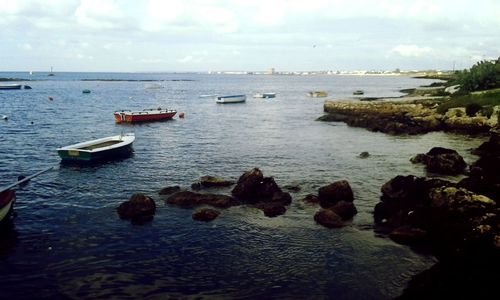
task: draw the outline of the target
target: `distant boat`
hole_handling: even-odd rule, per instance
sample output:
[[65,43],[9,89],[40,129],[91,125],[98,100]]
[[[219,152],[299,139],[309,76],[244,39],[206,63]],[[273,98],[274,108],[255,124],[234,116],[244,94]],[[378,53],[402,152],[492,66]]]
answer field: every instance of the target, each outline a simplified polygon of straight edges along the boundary
[[32,89],[32,87],[28,85],[24,85],[24,89]]
[[162,85],[161,85],[157,83],[149,83],[145,84],[145,89],[158,89],[162,88]]
[[20,84],[0,84],[0,90],[8,90],[21,89],[22,85]]
[[152,121],[168,120],[173,118],[177,112],[176,110],[163,109],[159,108],[157,109],[146,109],[142,111],[131,111],[127,110],[119,111],[114,112],[114,115],[116,123],[124,123],[122,122],[131,123]]
[[246,101],[246,95],[228,95],[226,96],[218,96],[216,100],[217,103],[225,104],[226,103],[241,103]]
[[133,152],[132,145],[135,139],[135,137],[132,133],[127,135],[119,135],[107,137],[71,145],[60,148],[57,149],[58,154],[61,158],[63,162],[83,162],[83,163],[109,160],[117,158],[128,157]]
[[353,95],[363,95],[364,93],[364,91],[362,90],[357,90],[353,92]]
[[53,72],[53,68],[51,67],[50,73],[46,76],[55,76],[55,74]]
[[274,98],[276,97],[276,93],[258,93],[253,95],[254,98]]
[[86,89],[82,90],[83,95],[84,94],[88,94],[92,92],[88,89]]
[[328,95],[326,91],[313,91],[308,93],[309,96],[314,98],[321,97],[327,97],[327,95]]
[[203,94],[198,96],[200,97],[198,98],[214,98],[218,96],[218,94]]

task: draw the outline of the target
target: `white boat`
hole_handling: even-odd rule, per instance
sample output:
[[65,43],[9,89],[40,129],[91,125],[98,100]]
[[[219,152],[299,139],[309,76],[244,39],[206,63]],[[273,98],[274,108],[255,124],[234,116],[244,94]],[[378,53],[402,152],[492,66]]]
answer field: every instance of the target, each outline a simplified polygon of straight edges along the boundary
[[222,103],[220,104],[229,103],[238,103],[245,102],[246,100],[246,95],[228,95],[226,96],[218,96],[216,100],[217,103]]
[[22,85],[20,84],[0,84],[0,90],[8,90],[17,89],[21,89]]
[[82,162],[89,162],[111,160],[111,159],[127,157],[132,153],[132,144],[136,137],[132,134],[127,135],[119,135],[102,138],[67,146],[57,149],[58,154],[63,161]]
[[276,93],[258,93],[253,95],[254,98],[274,98],[276,97]]

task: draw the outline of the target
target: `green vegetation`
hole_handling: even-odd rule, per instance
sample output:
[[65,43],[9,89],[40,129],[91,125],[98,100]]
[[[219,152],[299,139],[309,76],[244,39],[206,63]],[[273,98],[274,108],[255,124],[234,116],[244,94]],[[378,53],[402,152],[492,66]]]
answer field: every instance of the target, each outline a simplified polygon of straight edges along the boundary
[[460,94],[464,95],[475,91],[479,91],[491,89],[500,88],[500,57],[496,60],[492,61],[482,61],[477,63],[468,70],[459,71],[455,73],[455,78],[451,80],[452,84],[460,84]]
[[489,111],[492,106],[500,105],[500,88],[496,88],[498,89],[488,90],[489,91],[476,92],[466,95],[453,96],[448,100],[443,102],[436,110],[440,113],[445,113],[449,108],[458,107],[466,107],[473,104],[478,105],[483,109],[485,109],[485,112]]

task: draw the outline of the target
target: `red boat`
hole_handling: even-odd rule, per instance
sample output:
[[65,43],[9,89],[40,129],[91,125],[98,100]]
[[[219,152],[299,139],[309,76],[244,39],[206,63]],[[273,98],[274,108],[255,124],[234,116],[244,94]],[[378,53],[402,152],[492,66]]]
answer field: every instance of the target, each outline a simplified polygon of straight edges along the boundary
[[118,111],[114,112],[114,115],[116,123],[124,123],[122,122],[131,123],[140,122],[155,121],[172,119],[178,111],[174,110],[164,109],[159,108],[157,109],[145,109],[142,111],[132,111],[128,110]]

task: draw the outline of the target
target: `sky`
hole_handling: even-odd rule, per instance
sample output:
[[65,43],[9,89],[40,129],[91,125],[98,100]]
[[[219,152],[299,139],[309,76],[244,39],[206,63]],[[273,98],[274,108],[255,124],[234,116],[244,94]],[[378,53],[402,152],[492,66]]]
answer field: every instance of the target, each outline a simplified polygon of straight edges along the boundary
[[500,1],[492,0],[248,0],[0,0],[0,71],[49,71],[51,66],[56,71],[118,72],[265,71],[273,67],[276,71],[367,70],[441,70],[464,69],[481,60],[498,58],[500,54]]

